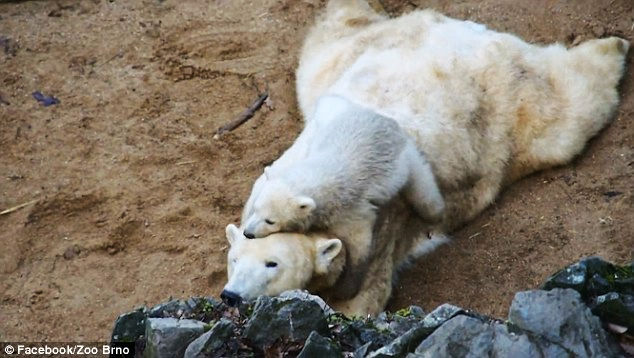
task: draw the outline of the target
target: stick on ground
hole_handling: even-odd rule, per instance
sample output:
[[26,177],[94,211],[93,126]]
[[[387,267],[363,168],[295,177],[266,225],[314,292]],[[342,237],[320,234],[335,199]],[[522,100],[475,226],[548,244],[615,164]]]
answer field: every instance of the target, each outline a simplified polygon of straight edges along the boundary
[[0,215],[3,215],[11,213],[29,205],[36,203],[38,200],[39,199],[35,199],[25,203],[9,208],[0,212]]
[[255,112],[260,109],[265,101],[268,97],[268,92],[265,92],[258,97],[252,104],[235,119],[221,127],[217,130],[213,138],[216,139],[220,137],[223,133],[229,132],[235,129],[241,125],[254,116]]

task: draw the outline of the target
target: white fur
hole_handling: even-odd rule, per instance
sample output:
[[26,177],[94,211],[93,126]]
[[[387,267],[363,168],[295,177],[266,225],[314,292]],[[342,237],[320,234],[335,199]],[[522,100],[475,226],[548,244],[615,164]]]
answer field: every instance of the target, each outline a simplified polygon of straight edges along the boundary
[[[239,295],[243,300],[250,300],[260,295],[276,295],[296,287],[305,287],[313,275],[326,273],[332,261],[339,253],[342,248],[341,240],[318,237],[310,239],[294,234],[283,234],[271,235],[266,241],[266,246],[260,245],[259,240],[249,240],[244,237],[242,231],[233,224],[229,224],[226,229],[226,235],[231,247],[228,253],[228,281],[223,290]],[[267,263],[275,263],[276,267],[267,267]]]
[[[418,149],[425,153],[446,202],[445,216],[439,225],[431,226],[417,218],[402,200],[393,200],[380,210],[373,235],[369,240],[343,245],[349,251],[370,249],[372,254],[366,270],[360,278],[362,288],[352,300],[332,302],[335,308],[356,314],[376,313],[383,309],[391,293],[393,274],[398,267],[446,241],[444,234],[474,217],[492,202],[503,186],[535,171],[567,163],[582,150],[586,142],[608,123],[618,103],[617,84],[623,73],[629,42],[615,37],[588,41],[570,49],[558,44],[543,46],[530,45],[515,36],[492,31],[481,25],[449,18],[430,10],[416,11],[393,20],[377,14],[363,0],[331,0],[305,40],[296,77],[298,101],[307,123],[306,128],[294,146],[274,166],[282,173],[306,156],[312,139],[310,127],[318,128],[320,115],[313,115],[319,98],[334,94],[360,104],[372,112],[395,120],[413,139]],[[364,222],[343,218],[349,231],[360,232],[371,229],[364,226]],[[285,242],[280,245],[294,246],[303,241],[311,242],[314,233],[293,235],[295,243]],[[259,251],[274,244],[267,239],[254,240],[250,250]],[[329,282],[321,291],[328,298],[328,288],[335,292],[343,288]],[[254,187],[254,195],[264,187],[261,177]],[[300,265],[300,260],[288,257],[290,265]],[[430,240],[426,237],[429,232],[435,232]]]
[[[349,249],[351,276],[359,263],[366,260],[371,249],[372,230],[376,216],[375,207],[384,205],[401,191],[424,220],[433,221],[440,219],[444,208],[444,202],[430,165],[411,140],[392,119],[383,117],[341,97],[325,96],[320,99],[311,121],[298,140],[286,153],[303,153],[292,163],[265,170],[264,179],[259,179],[245,210],[249,214],[243,224],[245,235],[257,238],[264,237],[272,233],[294,231],[305,232],[311,229],[326,229],[343,240]],[[348,286],[354,294],[357,280],[353,278]]]

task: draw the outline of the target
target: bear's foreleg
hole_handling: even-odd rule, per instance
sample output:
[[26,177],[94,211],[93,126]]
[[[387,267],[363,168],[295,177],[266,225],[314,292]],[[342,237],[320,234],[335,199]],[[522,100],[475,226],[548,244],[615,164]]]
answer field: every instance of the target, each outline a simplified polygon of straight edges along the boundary
[[394,242],[392,241],[387,246],[382,248],[376,252],[363,275],[359,280],[361,284],[358,294],[351,299],[342,301],[336,301],[332,303],[332,307],[349,317],[356,316],[364,317],[368,315],[374,316],[383,311],[391,295],[394,272],[393,254],[394,250]]
[[373,229],[376,219],[376,214],[373,207],[364,209],[358,208],[353,210],[345,215],[332,226],[331,230],[337,237],[343,241],[346,248],[346,267],[335,285],[339,288],[333,295],[336,300],[349,299],[355,296],[359,291],[363,277],[366,274],[369,256],[373,248]]
[[412,142],[409,142],[402,155],[402,160],[404,160],[409,172],[408,180],[404,189],[404,193],[409,203],[412,204],[419,216],[429,222],[437,222],[442,219],[445,208],[445,202],[436,181],[435,176],[429,163]]

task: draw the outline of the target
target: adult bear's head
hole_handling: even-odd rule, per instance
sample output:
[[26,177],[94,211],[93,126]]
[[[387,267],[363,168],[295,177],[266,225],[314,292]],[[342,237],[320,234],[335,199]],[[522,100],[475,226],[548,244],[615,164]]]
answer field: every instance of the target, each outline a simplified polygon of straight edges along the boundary
[[308,288],[309,283],[320,277],[329,282],[334,280],[326,278],[333,272],[337,277],[343,266],[343,261],[339,264],[332,264],[342,253],[343,244],[339,239],[331,238],[318,234],[277,233],[258,240],[250,240],[245,237],[242,231],[233,224],[229,224],[226,229],[226,236],[231,246],[228,255],[228,282],[225,286],[221,296],[226,303],[233,306],[238,304],[243,300],[251,300],[261,295],[275,296],[287,290]]

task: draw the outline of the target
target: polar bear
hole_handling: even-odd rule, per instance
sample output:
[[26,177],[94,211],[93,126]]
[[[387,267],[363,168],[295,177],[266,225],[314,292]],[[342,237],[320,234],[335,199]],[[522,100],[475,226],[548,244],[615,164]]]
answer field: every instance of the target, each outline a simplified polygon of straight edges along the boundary
[[316,111],[318,113],[312,123],[318,124],[306,129],[311,140],[303,158],[278,173],[272,173],[270,169],[265,169],[265,181],[254,199],[252,212],[246,219],[244,234],[249,238],[262,238],[272,233],[294,231],[304,232],[310,229],[329,229],[338,235],[337,226],[363,217],[363,226],[371,227],[374,220],[367,221],[366,217],[372,217],[376,207],[385,204],[403,189],[407,197],[422,218],[433,222],[439,219],[444,208],[444,202],[428,162],[412,140],[394,120],[379,115],[338,96],[325,96],[319,100]]
[[[245,301],[250,301],[261,295],[275,296],[287,290],[306,289],[323,297],[331,307],[349,316],[359,316],[374,315],[383,310],[391,294],[393,280],[398,269],[407,266],[413,259],[443,243],[443,238],[423,239],[418,235],[408,235],[420,229],[419,224],[423,222],[413,209],[408,211],[405,198],[399,198],[388,205],[388,210],[381,209],[379,215],[383,224],[375,227],[375,233],[381,233],[378,237],[385,239],[378,242],[373,254],[372,262],[361,281],[361,290],[351,299],[340,299],[338,291],[342,289],[340,279],[347,269],[346,245],[340,240],[325,233],[312,233],[308,235],[297,233],[275,233],[262,240],[250,240],[245,237],[242,230],[232,224],[227,225],[226,234],[230,247],[227,257],[228,267],[228,281],[221,294],[222,300],[231,306],[236,306]],[[396,228],[384,223],[400,220],[407,225]],[[393,236],[385,234],[389,231],[393,234],[403,235],[401,240],[390,240]]]
[[615,37],[588,41],[570,49],[558,44],[543,46],[531,45],[513,35],[489,30],[484,25],[449,18],[432,10],[415,11],[392,19],[377,13],[363,0],[331,0],[306,37],[300,56],[296,79],[296,88],[299,106],[309,126],[318,98],[330,94],[340,95],[394,120],[411,136],[430,164],[447,205],[443,220],[434,230],[446,233],[474,217],[492,202],[503,186],[535,171],[566,163],[581,152],[586,142],[608,123],[618,103],[617,85],[623,73],[625,55],[630,47],[628,41]]
[[[587,41],[570,49],[558,44],[543,46],[531,45],[512,35],[495,32],[472,22],[452,19],[430,10],[416,11],[392,20],[375,12],[363,0],[331,0],[307,36],[301,54],[296,78],[298,101],[308,127],[313,125],[316,104],[319,98],[328,95],[338,95],[397,122],[412,138],[431,166],[447,207],[439,224],[429,224],[420,219],[400,196],[380,208],[372,233],[371,251],[366,261],[359,292],[343,304],[345,312],[359,314],[375,313],[383,309],[391,290],[392,276],[399,267],[447,240],[444,234],[473,218],[491,203],[503,186],[535,171],[567,163],[581,152],[586,142],[608,123],[618,104],[617,85],[623,74],[629,42],[615,37]],[[275,170],[280,170],[303,157],[302,150],[285,152]],[[316,291],[326,298],[345,288],[346,282],[337,281]],[[268,239],[253,241],[252,250],[269,245]],[[313,239],[316,234],[308,232],[294,238]],[[344,243],[340,256],[348,256],[344,249],[353,249]],[[312,288],[311,281],[293,288]],[[249,200],[245,209],[246,214],[252,210]],[[297,139],[309,143],[309,137]],[[342,276],[349,270],[344,266]]]
[[429,164],[408,135],[404,133],[395,121],[372,112],[341,97],[325,96],[319,100],[313,121],[315,125],[308,128],[311,140],[302,159],[276,173],[265,172],[266,180],[253,203],[253,209],[244,226],[244,235],[249,238],[261,238],[275,232],[305,232],[312,229],[327,230],[346,242],[350,258],[348,264],[353,267],[366,260],[371,248],[372,229],[376,216],[376,208],[385,204],[402,191],[422,219],[432,222],[439,221],[444,209],[444,202]]

